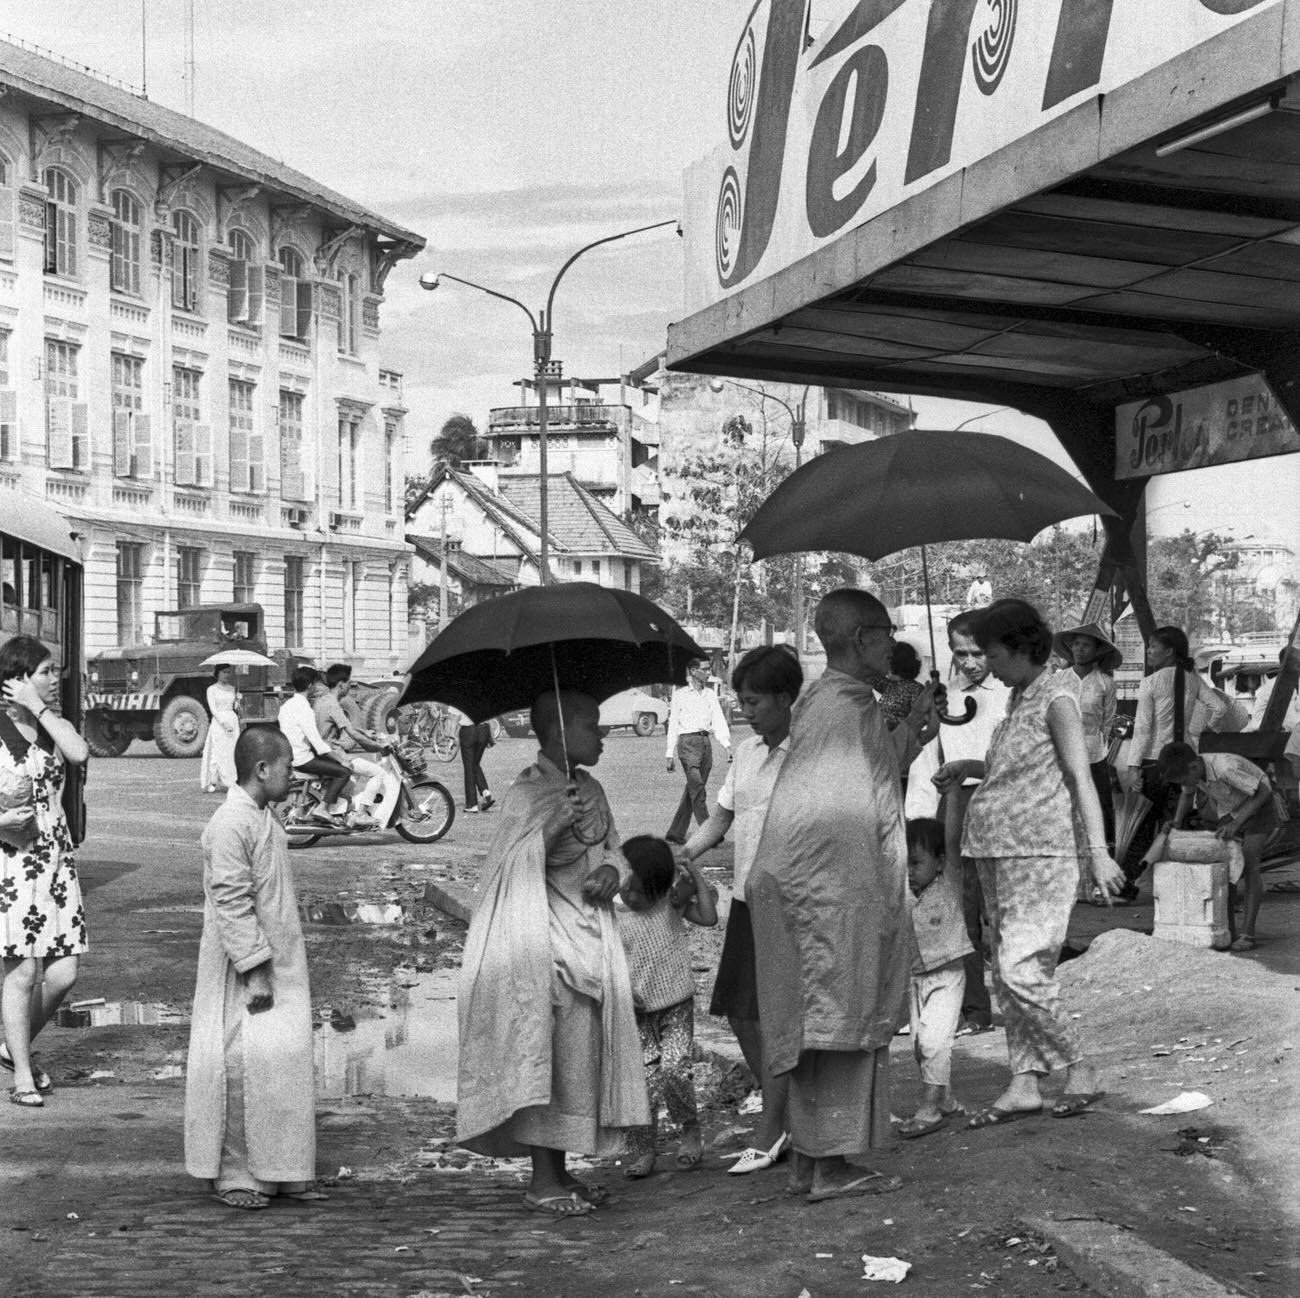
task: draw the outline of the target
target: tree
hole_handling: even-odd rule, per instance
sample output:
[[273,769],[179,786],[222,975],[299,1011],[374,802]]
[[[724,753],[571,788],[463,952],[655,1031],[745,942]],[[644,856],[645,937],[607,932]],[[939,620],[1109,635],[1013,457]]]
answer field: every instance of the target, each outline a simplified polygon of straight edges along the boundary
[[405,479],[404,490],[404,517],[409,520],[416,504],[427,490],[431,482],[432,475],[416,475],[408,474]]
[[490,450],[489,443],[482,437],[472,419],[463,413],[454,413],[443,424],[438,434],[430,443],[429,451],[435,467],[457,468],[464,462],[486,458]]
[[1223,549],[1232,539],[1213,532],[1197,533],[1185,529],[1179,536],[1157,538],[1149,543],[1147,555],[1147,592],[1156,623],[1182,627],[1192,640],[1219,634],[1221,617],[1217,592],[1228,583],[1225,575],[1238,567],[1239,554]]

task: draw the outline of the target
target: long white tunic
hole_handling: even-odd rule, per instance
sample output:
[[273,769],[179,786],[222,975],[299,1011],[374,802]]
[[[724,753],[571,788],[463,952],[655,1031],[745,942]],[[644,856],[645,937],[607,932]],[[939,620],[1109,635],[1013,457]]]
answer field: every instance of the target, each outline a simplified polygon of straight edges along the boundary
[[[224,1045],[228,1023],[239,1018],[238,1047],[243,1055],[245,1125],[249,1172],[260,1181],[277,1183],[311,1181],[315,1175],[314,1087],[310,992],[305,948],[285,835],[269,809],[259,810],[251,797],[236,784],[203,832],[205,908],[189,1045],[185,1115],[186,1171],[198,1178],[215,1179],[219,1173],[225,1118],[227,1064]],[[239,975],[270,960],[274,1006],[265,1012],[248,1014]]]

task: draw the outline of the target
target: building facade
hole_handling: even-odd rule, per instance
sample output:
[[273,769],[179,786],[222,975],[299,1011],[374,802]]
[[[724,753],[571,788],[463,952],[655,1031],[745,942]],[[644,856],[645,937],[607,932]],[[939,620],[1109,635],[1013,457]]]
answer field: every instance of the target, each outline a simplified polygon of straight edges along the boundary
[[0,42],[0,486],[0,511],[6,489],[32,493],[60,510],[81,533],[86,558],[86,654],[151,638],[154,612],[219,601],[256,601],[266,607],[268,642],[324,659],[343,657],[375,672],[394,670],[405,656],[409,552],[402,530],[402,377],[379,362],[379,313],[386,275],[397,262],[418,252],[425,241],[210,127],[26,50]]

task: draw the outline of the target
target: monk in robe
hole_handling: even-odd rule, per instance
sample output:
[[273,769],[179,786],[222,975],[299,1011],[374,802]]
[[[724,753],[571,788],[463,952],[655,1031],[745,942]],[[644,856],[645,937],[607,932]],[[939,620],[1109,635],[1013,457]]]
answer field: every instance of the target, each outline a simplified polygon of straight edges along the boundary
[[211,1182],[215,1198],[231,1207],[248,1210],[267,1209],[272,1196],[311,1201],[330,1197],[315,1186],[315,1126],[312,1021],[306,956],[285,834],[269,807],[286,796],[292,780],[292,747],[278,728],[248,728],[234,745],[235,783],[203,832],[205,906],[188,1056],[185,1114],[185,1155],[188,1174]]
[[596,764],[602,751],[598,704],[585,694],[563,691],[543,694],[532,709],[531,724],[542,746],[536,763],[523,771],[502,799],[502,817],[479,884],[463,957],[459,998],[458,1142],[476,1152],[499,1157],[531,1157],[532,1177],[523,1202],[532,1210],[561,1216],[586,1215],[608,1196],[603,1187],[585,1184],[566,1170],[566,1152],[590,1155],[618,1153],[625,1129],[650,1122],[644,1071],[629,974],[611,903],[627,870],[604,790],[582,767]]
[[902,723],[891,732],[868,682],[888,672],[894,629],[883,605],[864,591],[843,588],[826,595],[816,610],[815,630],[827,653],[826,673],[799,697],[792,714],[789,749],[771,796],[757,856],[746,885],[758,962],[758,994],[766,1061],[772,1075],[789,1077],[790,1132],[794,1155],[790,1188],[814,1201],[899,1188],[902,1181],[853,1165],[873,1150],[891,1146],[887,1047],[905,1017],[913,942],[907,904],[907,855],[899,776],[938,727],[931,686],[918,698]]

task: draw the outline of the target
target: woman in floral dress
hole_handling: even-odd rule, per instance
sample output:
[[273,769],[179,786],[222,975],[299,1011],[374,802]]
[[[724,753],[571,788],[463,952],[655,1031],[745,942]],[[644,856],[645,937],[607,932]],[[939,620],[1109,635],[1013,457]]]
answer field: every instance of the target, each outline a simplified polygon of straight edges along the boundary
[[48,1075],[31,1062],[31,1044],[75,983],[79,954],[87,949],[86,925],[70,837],[61,802],[65,762],[80,764],[88,758],[88,747],[73,725],[52,709],[59,701],[59,668],[46,647],[33,637],[17,635],[0,646],[0,826],[0,955],[4,976],[0,1002],[6,1041],[0,1049],[0,1068],[13,1073],[12,1103],[25,1107],[41,1107],[52,1083]]
[[1056,964],[1076,895],[1081,852],[1086,853],[1093,878],[1100,889],[1117,893],[1124,879],[1107,846],[1101,809],[1092,780],[1075,685],[1063,674],[1046,670],[1053,635],[1035,608],[1023,601],[1007,599],[976,612],[970,628],[994,676],[1012,688],[1005,718],[994,731],[985,762],[959,761],[943,766],[933,780],[942,793],[972,777],[982,781],[968,802],[960,853],[975,860],[988,910],[995,992],[1004,1015],[1011,1079],[1001,1096],[969,1122],[972,1127],[996,1125],[1042,1112],[1040,1079],[1056,1069],[1067,1069],[1063,1097],[1051,1110],[1056,1118],[1081,1112],[1102,1095],[1095,1067],[1085,1059],[1078,1030],[1060,1006]]

